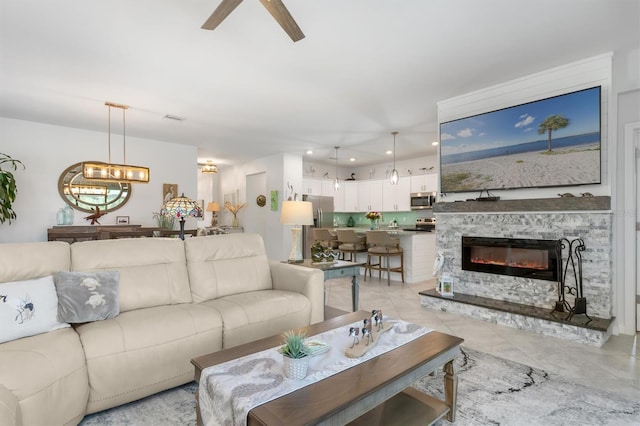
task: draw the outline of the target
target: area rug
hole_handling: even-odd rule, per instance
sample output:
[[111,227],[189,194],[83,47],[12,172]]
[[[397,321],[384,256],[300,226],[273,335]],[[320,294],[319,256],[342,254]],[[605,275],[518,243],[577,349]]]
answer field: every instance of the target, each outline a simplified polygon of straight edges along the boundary
[[[613,393],[577,384],[556,375],[549,374],[544,371],[463,347],[461,355],[456,359],[456,371],[458,375],[458,406],[455,425],[625,425],[640,424],[640,402],[628,400]],[[80,424],[84,426],[137,425],[196,425],[195,398],[196,384],[194,382],[112,409],[86,416]],[[432,375],[426,376],[415,385],[417,389],[443,399],[443,374],[441,370]],[[449,425],[445,419],[437,424]]]

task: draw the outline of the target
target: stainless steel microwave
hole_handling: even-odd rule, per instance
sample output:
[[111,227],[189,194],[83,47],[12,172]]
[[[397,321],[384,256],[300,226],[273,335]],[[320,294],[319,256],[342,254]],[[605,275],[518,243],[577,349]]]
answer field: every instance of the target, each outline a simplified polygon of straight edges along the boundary
[[433,204],[435,203],[436,197],[436,192],[424,192],[420,193],[410,193],[410,208],[413,210],[429,209],[433,208]]

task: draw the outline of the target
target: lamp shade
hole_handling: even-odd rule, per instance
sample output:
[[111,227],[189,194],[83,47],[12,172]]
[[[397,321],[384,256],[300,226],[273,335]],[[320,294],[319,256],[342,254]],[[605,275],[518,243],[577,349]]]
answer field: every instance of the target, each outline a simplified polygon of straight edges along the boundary
[[207,206],[206,211],[214,212],[218,212],[221,210],[219,204],[216,202],[209,202]]
[[313,225],[313,214],[312,203],[307,201],[283,201],[280,221],[282,224],[293,225]]
[[198,218],[203,216],[203,211],[197,202],[182,194],[180,197],[172,198],[163,205],[160,212],[164,216],[170,216],[175,217],[181,220],[189,216]]

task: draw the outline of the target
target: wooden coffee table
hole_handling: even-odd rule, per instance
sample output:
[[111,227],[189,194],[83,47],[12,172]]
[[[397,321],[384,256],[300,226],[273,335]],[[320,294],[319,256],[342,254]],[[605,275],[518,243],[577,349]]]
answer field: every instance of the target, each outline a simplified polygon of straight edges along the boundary
[[[310,424],[343,425],[349,423],[367,425],[396,423],[405,426],[412,424],[429,424],[446,415],[449,421],[455,421],[457,382],[452,362],[459,353],[463,339],[435,331],[431,332],[395,349],[286,395],[256,407],[248,413],[247,425],[287,425]],[[271,337],[195,358],[191,361],[195,368],[195,380],[198,381],[204,368],[281,345],[281,335]],[[442,401],[409,387],[425,375],[443,366],[445,372],[444,383],[446,400]],[[336,317],[301,329],[310,336],[369,318],[370,312],[360,311]],[[196,405],[198,424],[201,424],[199,405]]]

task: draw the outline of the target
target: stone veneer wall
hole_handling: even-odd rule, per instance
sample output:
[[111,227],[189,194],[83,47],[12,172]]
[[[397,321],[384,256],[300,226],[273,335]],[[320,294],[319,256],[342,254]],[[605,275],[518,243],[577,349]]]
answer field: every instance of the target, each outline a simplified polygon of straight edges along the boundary
[[[471,213],[467,211],[458,213],[440,212],[436,211],[436,248],[444,253],[445,263],[442,271],[450,273],[454,283],[454,292],[485,297],[539,307],[548,307],[552,309],[557,299],[556,282],[461,270],[461,244],[462,236],[545,239],[550,240],[583,238],[586,248],[583,254],[583,283],[584,295],[587,300],[587,311],[589,315],[609,319],[612,315],[612,264],[611,260],[612,246],[612,216],[610,211],[521,212],[510,212],[506,213],[492,212]],[[573,296],[567,295],[567,300],[573,305]],[[573,282],[567,274],[567,283]]]

